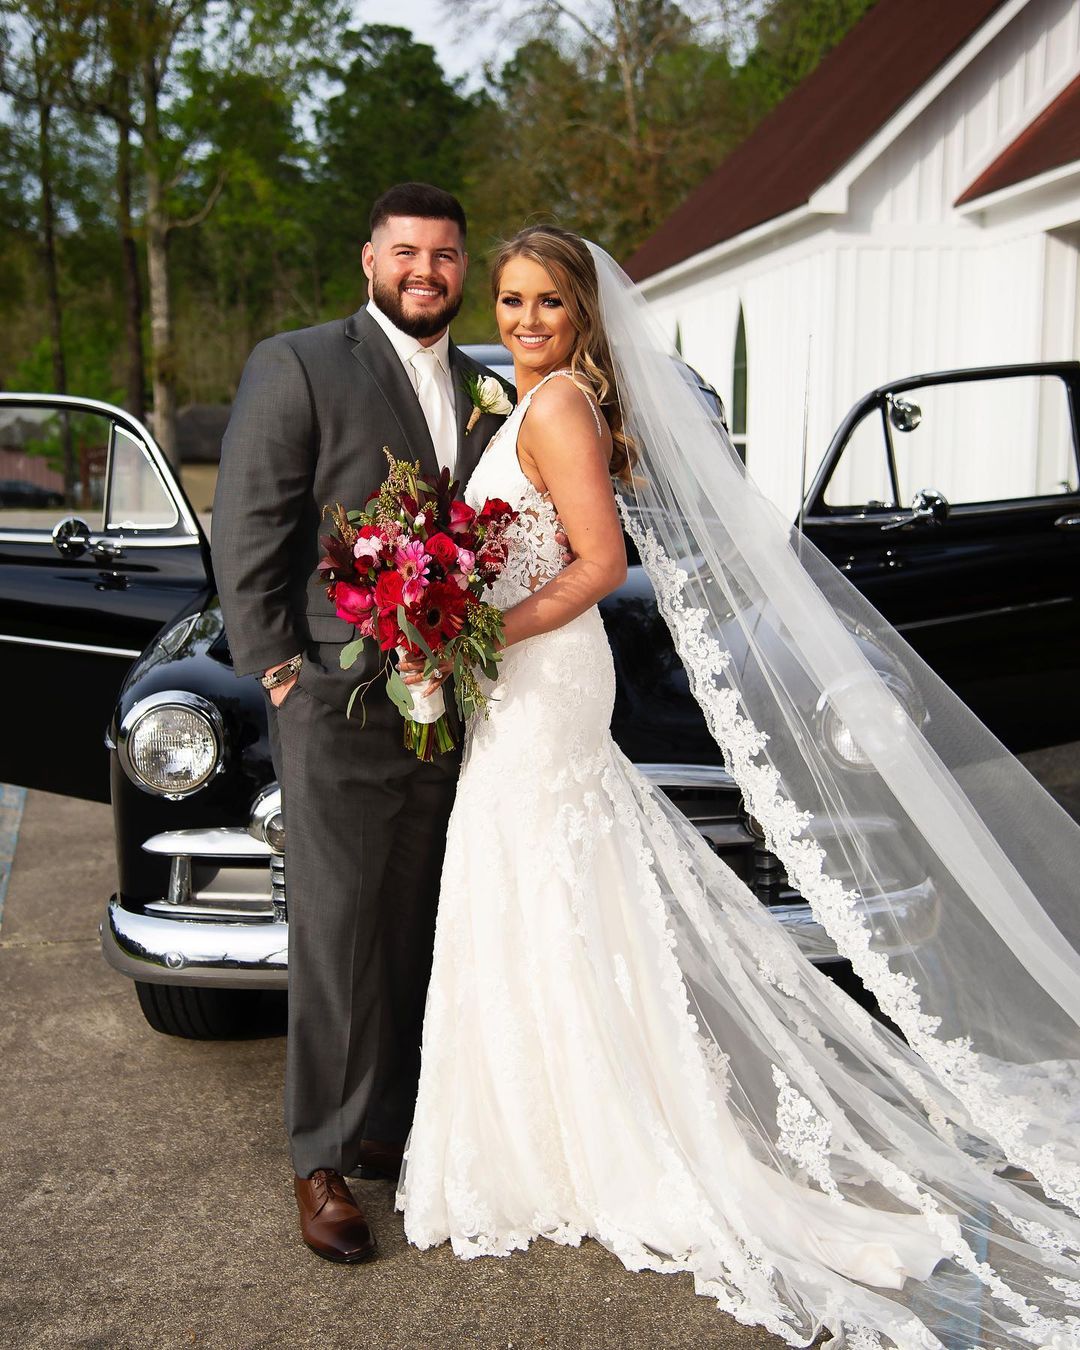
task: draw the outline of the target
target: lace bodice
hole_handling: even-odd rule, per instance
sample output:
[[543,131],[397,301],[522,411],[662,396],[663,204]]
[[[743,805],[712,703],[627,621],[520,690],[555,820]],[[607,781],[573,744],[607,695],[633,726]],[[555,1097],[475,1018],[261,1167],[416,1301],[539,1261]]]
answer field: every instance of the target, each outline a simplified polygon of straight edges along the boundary
[[[522,470],[517,456],[517,441],[522,421],[536,391],[549,380],[558,376],[572,377],[568,370],[550,372],[523,397],[489,443],[467,486],[464,499],[478,511],[487,498],[503,498],[520,514],[506,535],[509,553],[505,569],[486,597],[501,609],[509,607],[556,575],[563,568],[562,551],[556,539],[560,524],[549,494],[539,491]],[[599,416],[590,398],[590,404],[600,432]]]

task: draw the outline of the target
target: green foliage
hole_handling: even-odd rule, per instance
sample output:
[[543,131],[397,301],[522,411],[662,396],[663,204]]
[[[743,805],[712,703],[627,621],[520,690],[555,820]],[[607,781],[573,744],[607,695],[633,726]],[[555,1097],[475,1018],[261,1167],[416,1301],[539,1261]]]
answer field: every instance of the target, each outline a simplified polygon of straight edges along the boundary
[[342,43],[344,62],[328,72],[339,88],[316,114],[317,152],[314,169],[314,224],[319,242],[319,265],[329,275],[332,299],[351,308],[362,300],[363,280],[359,265],[360,248],[367,235],[367,217],[375,198],[391,183],[410,180],[432,182],[454,189],[462,184],[471,129],[474,124],[477,101],[459,92],[445,77],[430,46],[416,41],[405,29],[376,25],[346,35]]
[[[581,7],[519,0],[518,46],[508,60],[469,90],[445,77],[432,48],[400,27],[349,27],[346,0],[100,0],[31,0],[38,17],[61,15],[45,72],[55,93],[53,162],[64,339],[71,391],[118,400],[124,387],[123,299],[116,217],[117,118],[94,115],[104,107],[132,119],[136,230],[140,251],[145,248],[139,55],[149,41],[160,56],[160,165],[166,187],[178,402],[229,401],[250,348],[266,334],[348,313],[366,299],[360,256],[372,200],[390,183],[412,178],[435,182],[460,195],[469,216],[470,276],[454,335],[462,342],[495,338],[485,259],[493,244],[528,220],[558,219],[625,257],[865,13],[873,0],[769,0],[742,63],[732,59],[732,29],[699,21],[715,5],[667,0],[618,0],[595,0]],[[39,209],[34,178],[35,122],[28,110],[7,98],[0,110],[0,386],[49,389],[53,380],[39,251]],[[29,80],[32,67],[16,0],[0,0],[0,36],[19,59],[9,68]],[[589,16],[589,30],[565,17],[571,10]],[[544,21],[529,27],[524,13],[540,9]]]
[[757,26],[757,41],[742,70],[739,86],[744,118],[748,127],[758,120],[789,93],[850,30],[873,5],[874,0],[772,0]]

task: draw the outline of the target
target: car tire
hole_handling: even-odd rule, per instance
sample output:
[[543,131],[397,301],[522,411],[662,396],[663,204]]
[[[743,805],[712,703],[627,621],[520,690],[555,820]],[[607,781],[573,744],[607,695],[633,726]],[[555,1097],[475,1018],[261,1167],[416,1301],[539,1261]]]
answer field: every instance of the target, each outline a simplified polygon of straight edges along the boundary
[[134,981],[140,1007],[146,1020],[153,1029],[163,1034],[198,1040],[233,1039],[280,1034],[283,1029],[283,995],[275,999],[264,991],[208,988],[181,986]]

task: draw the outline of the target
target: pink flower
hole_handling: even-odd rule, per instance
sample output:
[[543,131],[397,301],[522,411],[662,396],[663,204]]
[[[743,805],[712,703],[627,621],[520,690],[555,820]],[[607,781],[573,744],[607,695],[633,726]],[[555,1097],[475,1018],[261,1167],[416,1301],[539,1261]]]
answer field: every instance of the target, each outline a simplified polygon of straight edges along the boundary
[[432,561],[422,543],[414,539],[397,547],[395,551],[395,563],[403,584],[402,591],[403,600],[408,605],[415,603],[428,585],[428,564]]
[[475,553],[467,549],[459,548],[457,556],[457,562],[459,567],[466,578],[471,574],[475,565]]
[[397,569],[406,583],[413,579],[426,573],[426,568],[431,559],[425,550],[424,544],[416,540],[410,540],[396,548],[394,558]]
[[403,583],[402,594],[404,603],[408,606],[415,604],[421,597],[425,589],[430,584],[426,575],[419,575]]
[[371,562],[376,561],[381,553],[384,545],[382,539],[377,535],[373,534],[365,537],[361,536],[356,539],[353,550],[355,559]]

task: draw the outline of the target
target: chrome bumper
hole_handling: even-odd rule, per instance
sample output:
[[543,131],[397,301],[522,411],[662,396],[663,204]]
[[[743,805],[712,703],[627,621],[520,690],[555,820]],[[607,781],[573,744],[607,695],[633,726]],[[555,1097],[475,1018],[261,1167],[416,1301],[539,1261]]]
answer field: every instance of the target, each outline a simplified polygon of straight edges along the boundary
[[153,983],[273,989],[287,987],[287,922],[277,920],[253,922],[202,921],[136,913],[123,908],[115,896],[109,900],[106,917],[100,927],[102,951],[107,962],[120,973],[136,980]]
[[[287,923],[279,920],[256,922],[206,922],[127,911],[112,897],[101,930],[102,953],[109,964],[120,973],[137,980],[178,985],[210,985],[222,987],[287,988]],[[795,940],[805,956],[817,965],[839,959],[831,939],[812,916],[806,903],[775,907],[771,912]],[[864,912],[873,927],[875,912],[894,915],[900,910],[911,924],[910,933],[929,939],[937,925],[937,903],[930,886],[924,885],[867,906]],[[879,936],[877,950],[898,952]]]

